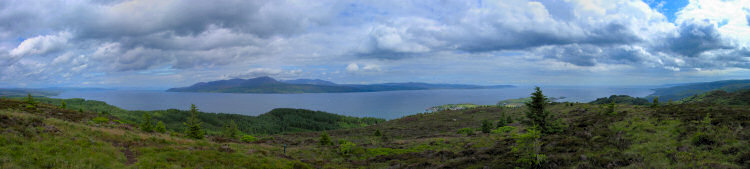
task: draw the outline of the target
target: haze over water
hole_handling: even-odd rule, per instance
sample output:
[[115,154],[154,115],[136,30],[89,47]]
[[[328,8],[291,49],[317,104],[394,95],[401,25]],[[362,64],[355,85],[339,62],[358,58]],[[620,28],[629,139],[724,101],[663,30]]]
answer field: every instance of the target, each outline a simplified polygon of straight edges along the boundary
[[[207,93],[172,92],[135,90],[81,91],[70,91],[59,94],[56,98],[80,98],[103,101],[127,110],[146,110],[187,109],[190,104],[195,104],[202,111],[206,112],[257,115],[267,112],[275,108],[299,108],[324,111],[344,115],[362,117],[374,117],[392,119],[423,112],[429,107],[447,104],[470,103],[484,105],[493,105],[502,100],[528,97],[534,87],[528,86],[522,86],[514,88],[492,89],[423,90],[386,91],[382,92],[336,93],[273,94]],[[586,102],[614,94],[622,94],[637,97],[643,97],[652,93],[649,87],[543,87],[545,94],[551,97],[567,97],[560,101]]]

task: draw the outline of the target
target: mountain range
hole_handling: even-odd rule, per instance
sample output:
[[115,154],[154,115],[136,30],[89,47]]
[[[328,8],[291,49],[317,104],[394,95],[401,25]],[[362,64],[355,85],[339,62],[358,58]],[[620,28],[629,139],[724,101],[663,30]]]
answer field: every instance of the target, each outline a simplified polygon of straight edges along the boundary
[[442,89],[476,89],[503,88],[516,87],[511,85],[497,85],[489,86],[458,84],[436,84],[412,82],[402,83],[361,84],[338,84],[328,81],[317,79],[278,80],[265,76],[249,79],[234,79],[205,82],[200,82],[187,87],[172,88],[167,90],[169,92],[204,92],[227,93],[330,93],[353,92],[372,92],[383,91],[406,90],[419,90]]

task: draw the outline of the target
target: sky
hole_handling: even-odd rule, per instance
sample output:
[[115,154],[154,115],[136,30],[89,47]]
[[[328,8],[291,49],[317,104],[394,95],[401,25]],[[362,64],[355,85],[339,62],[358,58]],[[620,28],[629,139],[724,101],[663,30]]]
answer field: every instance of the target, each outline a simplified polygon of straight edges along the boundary
[[0,87],[96,87],[119,88],[164,88],[184,86],[203,81],[268,76],[279,79],[321,79],[341,83],[425,82],[438,83],[540,85],[651,85],[736,79],[750,79],[750,0],[692,0],[688,1],[630,0],[420,0],[211,0],[97,0],[1,0],[0,5]]

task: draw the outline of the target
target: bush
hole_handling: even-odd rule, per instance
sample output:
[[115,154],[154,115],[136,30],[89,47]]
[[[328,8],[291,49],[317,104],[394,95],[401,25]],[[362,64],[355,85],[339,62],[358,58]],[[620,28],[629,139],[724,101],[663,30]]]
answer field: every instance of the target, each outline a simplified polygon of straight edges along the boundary
[[166,128],[165,124],[161,121],[159,121],[156,126],[155,129],[155,131],[160,133],[164,133],[166,132]]
[[330,137],[326,132],[322,132],[319,142],[320,145],[324,146],[329,145],[333,145],[333,143],[331,141]]
[[716,143],[716,142],[712,136],[706,133],[702,132],[695,132],[691,138],[691,143],[696,146],[707,145],[712,145]]
[[515,127],[511,126],[502,126],[504,127],[500,127],[491,131],[491,133],[495,134],[506,133],[507,133],[516,129]]
[[470,128],[461,128],[463,129],[459,129],[457,132],[457,134],[466,134],[464,135],[468,136],[474,135],[474,129]]
[[97,124],[103,124],[109,122],[109,119],[105,117],[95,117],[97,118],[93,118],[92,121]]
[[339,147],[338,152],[343,155],[350,155],[352,154],[354,149],[356,148],[356,144],[353,143],[348,141],[344,141],[343,143],[339,145]]
[[245,135],[241,137],[241,141],[247,143],[256,141],[257,139],[256,137],[249,135]]

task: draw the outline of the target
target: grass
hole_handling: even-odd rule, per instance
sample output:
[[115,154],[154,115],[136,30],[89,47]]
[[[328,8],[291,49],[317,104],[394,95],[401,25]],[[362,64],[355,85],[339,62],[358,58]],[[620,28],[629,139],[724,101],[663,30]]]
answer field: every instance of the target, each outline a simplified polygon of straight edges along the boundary
[[[23,102],[4,100],[0,104],[0,168],[486,168],[513,168],[523,166],[518,163],[521,152],[511,151],[517,145],[516,136],[526,133],[528,127],[520,123],[524,118],[525,108],[481,107],[416,114],[372,125],[326,131],[334,145],[319,145],[320,131],[285,133],[258,136],[254,141],[224,140],[215,138],[198,140],[188,139],[177,133],[158,134],[141,132],[128,123],[117,123],[117,116],[103,121],[97,114],[59,109],[52,105],[40,104],[33,108],[26,107]],[[602,106],[583,103],[554,104],[548,108],[565,126],[561,132],[541,136],[539,151],[547,157],[541,164],[546,168],[750,168],[750,122],[750,107],[742,105],[675,104],[656,107],[618,104],[614,114],[606,114]],[[511,116],[514,122],[485,134],[478,131],[482,120],[499,121],[504,115]],[[458,130],[473,131],[469,135]],[[375,131],[380,131],[381,136],[374,135]]]

